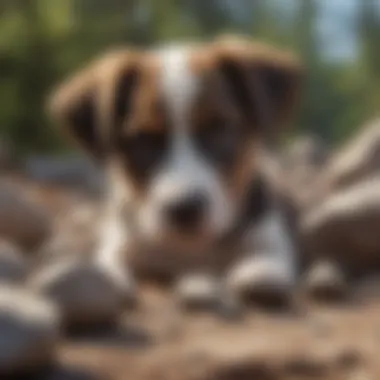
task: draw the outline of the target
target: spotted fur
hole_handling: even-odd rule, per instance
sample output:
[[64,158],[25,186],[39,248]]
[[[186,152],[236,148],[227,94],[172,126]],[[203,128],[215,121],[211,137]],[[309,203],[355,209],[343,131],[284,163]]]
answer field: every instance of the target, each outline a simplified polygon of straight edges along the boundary
[[[58,89],[51,102],[52,113],[58,122],[89,154],[100,162],[108,175],[109,205],[98,256],[100,261],[118,265],[122,248],[155,251],[174,250],[183,255],[214,250],[217,243],[240,223],[243,213],[248,236],[252,237],[257,224],[246,215],[245,208],[252,184],[257,180],[259,171],[257,156],[261,145],[281,132],[281,127],[289,122],[298,98],[302,73],[301,67],[293,57],[276,49],[240,38],[224,37],[206,44],[184,45],[173,45],[147,51],[135,51],[124,49],[109,54],[84,69]],[[276,239],[267,249],[279,251],[273,256],[280,266],[290,273],[294,266],[290,247],[280,215],[272,210],[269,217],[264,218],[259,231],[267,240]],[[172,204],[200,192],[205,200],[205,210],[195,228],[185,231],[168,222],[166,211]],[[253,250],[253,243],[249,237],[245,254]]]

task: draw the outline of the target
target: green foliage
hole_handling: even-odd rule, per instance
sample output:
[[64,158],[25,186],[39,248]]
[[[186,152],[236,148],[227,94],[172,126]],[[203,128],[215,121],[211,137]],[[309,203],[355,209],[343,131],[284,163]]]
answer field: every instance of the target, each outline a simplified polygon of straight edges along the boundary
[[375,0],[358,2],[356,35],[359,48],[355,60],[334,62],[326,60],[322,53],[323,47],[318,40],[317,27],[320,1],[314,0],[192,0],[0,0],[0,113],[1,133],[23,154],[38,151],[56,151],[65,147],[46,116],[44,107],[47,95],[56,82],[98,54],[114,45],[133,44],[146,46],[166,41],[180,39],[205,39],[222,32],[245,33],[277,44],[291,47],[299,53],[308,68],[307,87],[303,102],[303,108],[298,126],[299,130],[309,130],[331,142],[338,142],[345,138],[363,121],[376,115],[380,105],[380,51],[377,46],[380,39],[380,19]]

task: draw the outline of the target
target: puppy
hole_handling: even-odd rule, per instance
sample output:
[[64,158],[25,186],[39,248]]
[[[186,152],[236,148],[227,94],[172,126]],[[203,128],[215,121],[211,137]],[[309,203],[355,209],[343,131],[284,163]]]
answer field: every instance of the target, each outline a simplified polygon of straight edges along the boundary
[[[64,83],[53,96],[50,109],[54,117],[68,134],[104,168],[108,188],[106,214],[95,260],[104,270],[114,274],[131,287],[131,271],[124,270],[123,261],[147,261],[167,269],[176,261],[188,264],[175,270],[187,279],[204,278],[207,285],[199,288],[201,293],[208,289],[215,294],[222,286],[238,295],[265,289],[277,292],[288,292],[294,283],[296,274],[294,250],[282,213],[263,180],[263,152],[267,143],[280,133],[289,121],[297,103],[303,70],[296,59],[287,53],[237,37],[223,37],[204,44],[173,45],[146,51],[123,49],[107,54]],[[200,298],[200,294],[185,291],[184,297]]]

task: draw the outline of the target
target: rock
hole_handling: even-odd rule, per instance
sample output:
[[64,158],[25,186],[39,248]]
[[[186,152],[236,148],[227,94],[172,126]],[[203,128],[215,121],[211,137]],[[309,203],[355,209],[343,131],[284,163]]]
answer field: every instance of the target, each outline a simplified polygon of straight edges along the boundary
[[315,193],[320,181],[320,177],[328,161],[330,155],[327,147],[316,136],[308,135],[297,137],[284,153],[282,159],[282,171],[280,175],[285,185],[284,186],[287,190],[288,196],[299,210],[303,210],[308,209],[310,205],[314,202]]
[[29,201],[26,196],[18,189],[8,183],[0,182],[0,236],[7,240],[15,243],[27,251],[35,250],[46,240],[50,233],[50,227],[51,221],[47,211]]
[[380,268],[380,180],[379,176],[348,188],[330,197],[304,215],[300,224],[301,228],[301,242],[306,256],[311,260],[317,258],[321,252],[326,252],[330,255],[327,258],[338,262],[349,271],[356,273],[372,271]]
[[211,275],[203,274],[197,274],[195,275],[188,275],[180,278],[176,286],[176,297],[181,306],[187,309],[212,309],[217,307],[221,303],[222,295],[222,286],[219,280]]
[[333,155],[325,172],[320,180],[321,187],[318,191],[321,198],[332,193],[369,178],[369,177],[380,173],[380,119],[373,121],[362,127],[357,135],[356,135],[346,144]]
[[55,348],[59,338],[59,317],[57,311],[54,306],[44,299],[35,295],[32,295],[22,290],[2,285],[0,288],[0,377],[7,376],[11,377],[17,374],[24,374],[48,366],[54,357],[55,352]]
[[264,255],[258,255],[243,261],[231,270],[227,277],[228,289],[239,298],[249,302],[257,303],[269,306],[282,306],[288,303],[294,283],[294,278],[289,272],[278,260],[269,258]]
[[324,166],[329,156],[329,152],[327,148],[323,143],[317,136],[311,135],[304,135],[295,139],[292,143],[288,148],[285,153],[286,166],[290,168],[299,167],[297,166],[317,168]]
[[102,219],[97,206],[83,202],[75,202],[73,206],[62,212],[57,215],[53,228],[53,232],[40,251],[41,255],[41,259],[43,262],[59,260],[61,258],[74,257],[85,257],[90,255],[94,250],[97,240],[98,222]]
[[338,265],[330,261],[319,261],[312,266],[306,275],[304,281],[304,289],[307,294],[314,298],[323,300],[338,299],[343,297],[347,289],[347,284],[343,272]]
[[65,262],[58,262],[51,264],[33,277],[31,281],[31,287],[48,296],[58,304],[63,315],[63,320],[65,325],[71,328],[89,327],[114,323],[120,315],[125,306],[129,306],[135,302],[135,292],[133,283],[128,281],[128,277],[122,278],[109,270],[106,270],[92,263],[78,262],[69,260]]
[[102,191],[102,183],[103,183],[100,172],[90,160],[80,154],[75,156],[63,157],[56,156],[48,157],[44,156],[29,157],[25,165],[25,170],[29,177],[36,181],[42,183],[82,189],[98,194]]
[[0,282],[20,282],[25,280],[28,271],[28,267],[27,263],[20,252],[16,247],[5,241],[0,239]]

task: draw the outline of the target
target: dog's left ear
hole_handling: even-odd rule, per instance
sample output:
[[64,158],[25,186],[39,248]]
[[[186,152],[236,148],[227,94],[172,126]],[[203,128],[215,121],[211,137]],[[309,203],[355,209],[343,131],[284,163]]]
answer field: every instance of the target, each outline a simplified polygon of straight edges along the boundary
[[129,110],[130,100],[137,78],[138,54],[127,49],[119,49],[108,53],[96,59],[91,63],[81,69],[55,89],[48,100],[47,109],[48,113],[65,134],[94,159],[100,162],[104,161],[107,155],[112,132],[116,124],[120,124]]
[[264,136],[272,138],[280,132],[291,120],[298,102],[303,78],[303,68],[294,56],[286,52],[272,48],[267,45],[252,42],[240,37],[228,37],[224,36],[215,42],[217,64],[233,97],[252,126],[262,132]]

